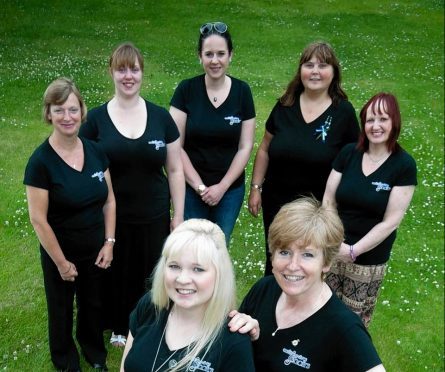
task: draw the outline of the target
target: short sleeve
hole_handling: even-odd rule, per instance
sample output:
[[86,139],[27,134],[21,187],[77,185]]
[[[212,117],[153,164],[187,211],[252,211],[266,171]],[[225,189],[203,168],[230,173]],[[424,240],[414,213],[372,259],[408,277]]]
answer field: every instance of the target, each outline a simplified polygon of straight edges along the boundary
[[[228,334],[226,337],[231,339],[230,344],[225,347],[223,360],[222,361],[221,372],[243,371],[244,372],[254,372],[255,369],[252,344],[249,336],[246,334],[233,333],[235,334]],[[226,330],[225,333],[230,333],[230,331]]]
[[87,120],[81,126],[79,132],[79,136],[92,140],[97,140],[98,134],[98,128],[96,123],[94,119],[95,115],[97,109],[93,109],[87,113]]
[[348,161],[352,155],[355,150],[355,143],[351,143],[343,147],[339,153],[334,160],[332,166],[333,169],[342,174],[344,170]]
[[338,360],[341,361],[342,365],[339,369],[345,371],[366,371],[382,363],[374,346],[371,337],[361,322],[358,319],[343,335],[337,344],[338,349]]
[[151,297],[149,293],[146,293],[139,301],[134,310],[131,312],[129,320],[129,328],[134,338],[136,336],[138,328],[139,328],[145,323],[153,321],[155,318],[155,309],[151,301]]
[[175,90],[170,102],[170,105],[188,114],[186,106],[187,101],[186,99],[187,93],[186,95],[189,85],[190,85],[189,80],[184,80],[179,83],[179,84]]
[[395,186],[404,186],[417,185],[417,169],[415,160],[409,154],[402,150],[403,151],[402,156],[402,163],[399,169],[399,174],[394,185]]
[[256,116],[253,98],[251,90],[248,84],[244,82],[242,82],[242,106],[243,116],[244,120],[248,120],[253,118]]
[[176,124],[168,111],[164,109],[165,120],[166,130],[166,135],[165,140],[167,144],[176,141],[179,137],[179,131],[176,125]]
[[273,108],[266,122],[265,126],[267,131],[273,135],[277,134],[276,133],[276,129],[275,116],[276,109],[277,111],[280,104],[278,101]]
[[47,168],[44,164],[38,157],[35,152],[29,160],[27,165],[25,169],[24,179],[23,184],[43,189],[49,190],[50,186],[50,179]]

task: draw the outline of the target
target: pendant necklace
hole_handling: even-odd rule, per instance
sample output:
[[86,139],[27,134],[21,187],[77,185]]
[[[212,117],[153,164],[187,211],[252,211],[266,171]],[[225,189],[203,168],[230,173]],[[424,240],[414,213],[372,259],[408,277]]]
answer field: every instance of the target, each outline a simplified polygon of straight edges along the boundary
[[213,101],[216,102],[217,102],[217,98],[218,97],[214,96]]
[[[178,350],[175,350],[159,367],[155,370],[154,370],[158,356],[159,350],[166,331],[167,323],[168,325],[168,319],[167,321],[160,339],[158,346],[153,364],[151,370],[151,372],[156,372],[160,371],[163,366],[175,355]],[[174,361],[176,366],[176,361],[173,360],[169,363],[174,363],[172,362]],[[170,364],[169,365],[170,368]]]
[[[318,298],[314,305],[313,305],[310,316],[319,310],[320,306],[323,301],[323,288],[325,287],[322,287],[322,290],[321,290]],[[290,327],[288,326],[293,326],[293,323],[295,322],[289,322],[282,328],[278,325],[275,331],[271,333],[272,337],[274,337],[279,330],[282,329],[286,329]],[[299,341],[300,342],[299,338],[298,340],[294,340],[293,342],[295,341],[298,346]],[[304,318],[303,321],[305,320]]]

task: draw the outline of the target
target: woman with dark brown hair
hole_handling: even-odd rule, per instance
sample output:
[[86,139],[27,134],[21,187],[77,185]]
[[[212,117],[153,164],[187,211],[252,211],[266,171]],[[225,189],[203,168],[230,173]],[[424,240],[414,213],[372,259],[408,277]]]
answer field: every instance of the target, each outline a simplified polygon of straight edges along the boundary
[[256,154],[249,198],[249,212],[256,217],[262,206],[266,245],[266,275],[272,274],[267,244],[268,228],[281,206],[303,195],[314,195],[318,200],[322,199],[326,182],[334,159],[344,145],[357,140],[359,131],[355,110],[341,87],[341,75],[339,62],[331,46],[324,42],[315,42],[306,47],[301,56],[296,75],[289,84],[285,92],[275,105],[267,121],[264,136]]

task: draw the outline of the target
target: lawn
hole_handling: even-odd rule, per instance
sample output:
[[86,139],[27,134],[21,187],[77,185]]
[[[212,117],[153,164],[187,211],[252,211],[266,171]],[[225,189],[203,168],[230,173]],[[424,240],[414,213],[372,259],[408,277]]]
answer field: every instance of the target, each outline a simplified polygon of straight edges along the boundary
[[[264,130],[264,123],[277,98],[295,72],[300,52],[310,41],[322,39],[332,43],[342,64],[344,88],[357,111],[375,93],[382,90],[394,92],[400,100],[403,123],[400,143],[417,161],[419,183],[411,206],[400,228],[370,331],[387,371],[444,371],[444,13],[444,0],[399,1],[375,0],[356,2],[345,0],[330,0],[319,2],[257,0],[201,1],[180,2],[171,0],[153,1],[79,0],[75,2],[63,0],[11,0],[2,2],[0,16],[0,333],[0,369],[10,371],[52,371],[47,340],[46,309],[37,240],[29,223],[22,179],[25,163],[35,148],[52,130],[41,121],[41,97],[48,83],[58,76],[70,76],[77,82],[90,109],[112,98],[113,87],[107,71],[107,61],[112,48],[121,41],[132,40],[143,52],[146,62],[143,96],[166,108],[177,84],[183,79],[203,72],[195,54],[199,26],[206,21],[222,20],[228,24],[234,40],[234,54],[229,74],[247,81],[252,88],[257,112],[256,148]],[[264,241],[261,219],[253,219],[243,207],[229,248],[236,268],[239,299],[262,274]],[[122,351],[110,348],[108,366],[117,371]],[[251,174],[253,155],[247,173]]]

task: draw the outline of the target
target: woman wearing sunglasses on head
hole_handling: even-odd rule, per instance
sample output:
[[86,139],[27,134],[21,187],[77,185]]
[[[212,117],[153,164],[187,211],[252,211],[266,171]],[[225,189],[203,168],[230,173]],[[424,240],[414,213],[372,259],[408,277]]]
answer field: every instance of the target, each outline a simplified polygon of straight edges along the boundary
[[182,81],[177,88],[171,100],[170,112],[180,131],[182,147],[182,157],[187,185],[184,218],[206,218],[218,224],[224,232],[228,245],[235,222],[240,210],[244,195],[244,170],[250,156],[254,140],[255,120],[255,112],[251,90],[245,82],[230,76],[226,73],[233,55],[232,40],[226,24],[218,22],[201,25],[198,46],[198,56],[204,70],[204,74]]
[[266,246],[266,265],[265,274],[270,276],[272,268],[267,243],[269,226],[281,206],[303,195],[314,195],[318,200],[322,199],[326,182],[331,169],[331,163],[344,145],[357,140],[359,131],[355,110],[341,87],[341,74],[339,62],[331,46],[324,42],[314,42],[307,46],[300,57],[297,72],[276,104],[267,120],[264,136],[256,154],[249,198],[249,212],[256,218],[262,206]]

